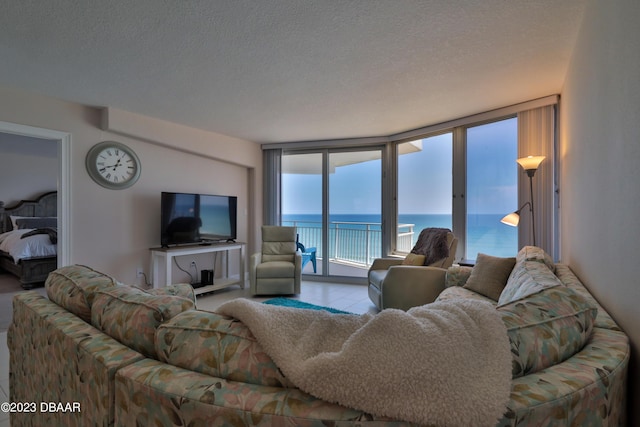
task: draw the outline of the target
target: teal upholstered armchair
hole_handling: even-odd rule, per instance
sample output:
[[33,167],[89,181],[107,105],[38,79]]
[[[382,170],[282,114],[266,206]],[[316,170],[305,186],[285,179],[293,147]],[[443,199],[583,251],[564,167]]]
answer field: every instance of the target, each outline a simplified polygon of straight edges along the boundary
[[262,226],[262,248],[261,252],[253,254],[250,259],[249,272],[250,288],[252,295],[295,294],[300,293],[302,263],[301,254],[297,252],[295,227],[272,226]]

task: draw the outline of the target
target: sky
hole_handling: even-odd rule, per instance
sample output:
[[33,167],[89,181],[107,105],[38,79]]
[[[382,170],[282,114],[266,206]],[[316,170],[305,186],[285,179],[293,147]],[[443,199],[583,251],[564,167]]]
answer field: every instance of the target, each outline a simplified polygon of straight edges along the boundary
[[[517,119],[513,118],[467,129],[467,209],[469,213],[488,214],[508,213],[517,210]],[[398,204],[400,214],[451,214],[452,194],[452,137],[449,133],[422,140],[422,151],[400,155],[399,159]],[[336,167],[329,179],[330,212],[340,214],[380,214],[381,174],[380,159]],[[285,174],[282,178],[283,214],[318,214],[322,212],[322,182],[320,174]],[[319,162],[322,156],[316,155]]]

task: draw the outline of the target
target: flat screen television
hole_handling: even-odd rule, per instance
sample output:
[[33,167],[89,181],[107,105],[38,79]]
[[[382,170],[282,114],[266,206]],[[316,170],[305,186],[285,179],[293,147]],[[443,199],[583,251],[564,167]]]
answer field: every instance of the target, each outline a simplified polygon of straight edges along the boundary
[[188,193],[161,192],[161,245],[164,246],[225,241],[235,241],[237,234],[237,196],[226,196]]

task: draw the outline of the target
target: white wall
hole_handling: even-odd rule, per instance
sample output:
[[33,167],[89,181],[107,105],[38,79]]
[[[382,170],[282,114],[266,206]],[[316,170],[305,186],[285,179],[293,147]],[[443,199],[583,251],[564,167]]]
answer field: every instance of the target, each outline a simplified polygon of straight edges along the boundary
[[628,404],[632,416],[628,425],[640,425],[640,261],[637,257],[640,251],[640,181],[637,175],[640,161],[640,28],[637,23],[640,12],[640,2],[633,0],[618,0],[611,3],[594,0],[588,2],[583,22],[562,93],[560,146],[561,249],[563,261],[568,263],[590,290],[630,337],[632,344],[632,362],[629,376],[631,393]]
[[[71,133],[71,232],[70,253],[71,262],[89,265],[114,276],[123,282],[137,284],[135,269],[140,266],[149,274],[149,248],[160,244],[160,191],[186,191],[239,196],[238,240],[249,242],[249,253],[256,248],[256,232],[262,217],[262,188],[256,177],[262,177],[262,152],[257,144],[125,112],[114,110],[110,125],[114,130],[103,130],[103,110],[0,87],[0,121],[56,130]],[[92,181],[85,169],[85,156],[92,145],[105,140],[115,140],[129,145],[138,155],[142,164],[142,175],[133,187],[123,190],[107,190]],[[173,280],[187,280],[185,276]],[[199,268],[206,268],[204,262]]]
[[50,141],[11,134],[0,133],[0,200],[4,202],[7,207],[15,204],[24,199],[32,200],[44,193],[56,190],[58,173],[57,146]]

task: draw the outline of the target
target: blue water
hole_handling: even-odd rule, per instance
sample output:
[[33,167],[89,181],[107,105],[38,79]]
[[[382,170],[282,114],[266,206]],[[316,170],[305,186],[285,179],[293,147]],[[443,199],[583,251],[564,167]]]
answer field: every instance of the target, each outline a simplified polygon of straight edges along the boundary
[[[466,258],[475,259],[479,252],[490,255],[503,257],[514,256],[517,252],[517,228],[504,225],[500,221],[502,214],[479,214],[467,216],[467,239]],[[321,215],[311,214],[291,214],[283,216],[283,225],[290,225],[295,221],[297,226],[301,228],[307,236],[301,236],[301,241],[308,246],[320,246],[321,234]],[[414,224],[412,246],[416,241],[421,230],[428,227],[435,227],[452,228],[452,222],[451,215],[425,214],[399,214],[399,224]],[[330,216],[330,228],[348,228],[363,230],[368,226],[364,224],[347,224],[350,223],[368,223],[369,230],[379,232],[381,228],[381,216],[374,214],[335,214]],[[371,233],[379,237],[372,242],[372,247],[380,248],[379,233]],[[308,227],[317,227],[319,231],[309,234]],[[342,249],[349,251],[343,247],[349,244],[348,239],[342,243]],[[399,232],[408,231],[407,227],[402,227]],[[353,248],[353,253],[357,252],[358,248]],[[334,245],[333,239],[330,244]]]

